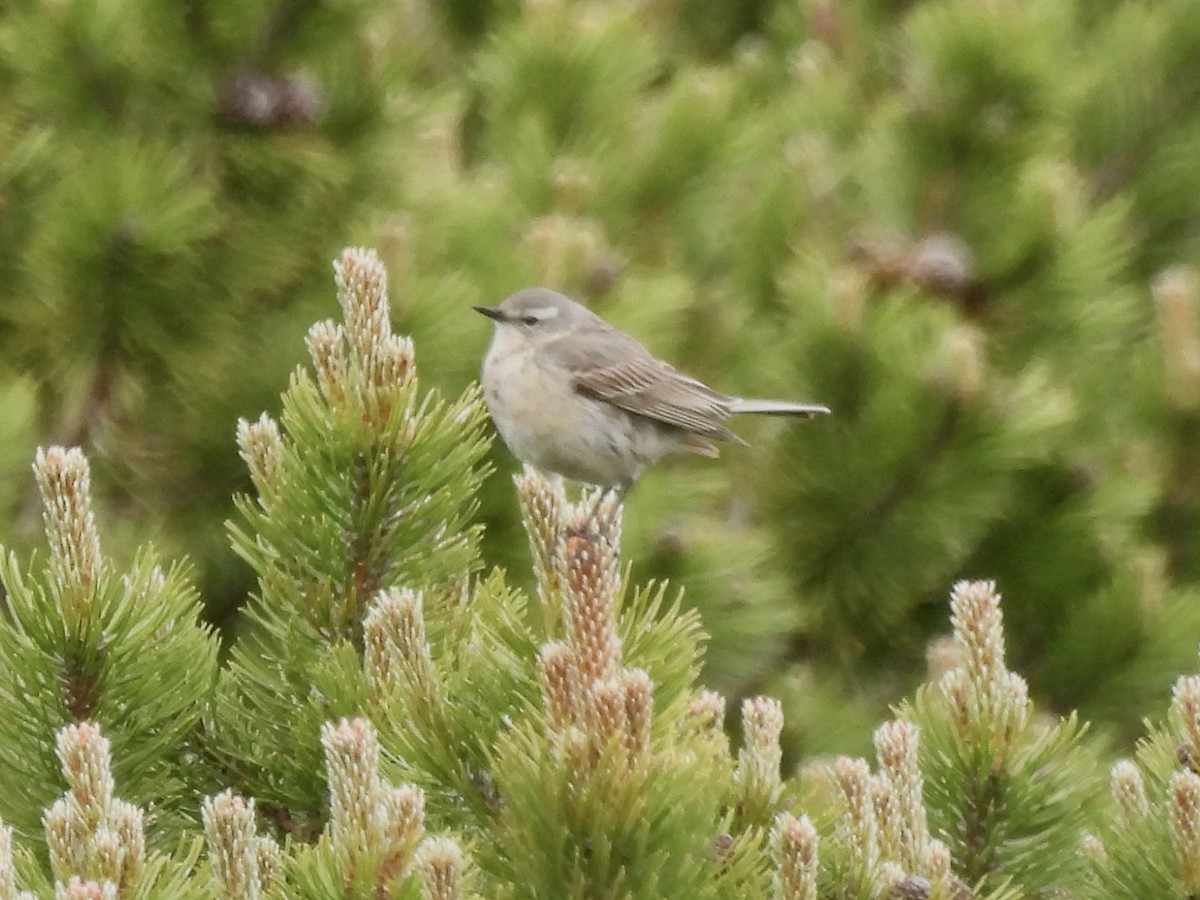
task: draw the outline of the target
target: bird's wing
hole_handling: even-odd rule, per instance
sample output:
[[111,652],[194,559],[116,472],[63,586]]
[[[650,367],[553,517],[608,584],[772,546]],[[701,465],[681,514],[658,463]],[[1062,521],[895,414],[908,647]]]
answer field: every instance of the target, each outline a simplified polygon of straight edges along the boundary
[[595,329],[589,329],[564,336],[552,345],[557,360],[572,374],[573,388],[582,395],[607,402],[628,411],[697,435],[722,439],[740,440],[721,423],[729,414],[729,398],[656,358],[637,341],[611,326],[603,325]]

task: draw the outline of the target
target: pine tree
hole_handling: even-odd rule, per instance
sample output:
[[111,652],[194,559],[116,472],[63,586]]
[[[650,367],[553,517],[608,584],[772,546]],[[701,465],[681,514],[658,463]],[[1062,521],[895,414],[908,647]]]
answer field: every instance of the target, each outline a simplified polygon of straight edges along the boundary
[[[139,805],[152,801],[168,835],[196,816],[192,796],[206,785],[190,761],[197,753],[202,714],[216,682],[217,642],[211,631],[196,623],[200,602],[183,566],[162,566],[151,547],[144,548],[124,572],[103,552],[92,506],[89,465],[80,450],[52,447],[38,453],[34,468],[43,506],[48,549],[45,565],[23,568],[14,554],[6,553],[0,573],[6,596],[4,627],[0,628],[0,715],[7,724],[0,751],[6,789],[0,792],[0,817],[15,826],[24,839],[40,835],[42,812],[61,791],[60,765],[67,766],[63,747],[55,748],[55,732],[76,722],[94,723],[105,731],[104,745],[115,747],[115,777],[120,779],[124,797]],[[165,692],[161,681],[165,672],[174,671],[174,689]]]
[[233,546],[257,572],[259,588],[247,611],[248,634],[235,646],[219,687],[210,728],[229,784],[254,796],[266,814],[279,817],[285,830],[306,834],[320,828],[327,786],[318,778],[320,750],[314,739],[322,722],[361,712],[368,697],[361,664],[366,613],[380,591],[403,588],[426,592],[448,605],[463,590],[463,582],[478,565],[478,527],[470,524],[475,494],[484,470],[477,464],[484,448],[481,405],[474,390],[450,404],[419,392],[411,342],[390,332],[385,273],[374,255],[349,250],[337,264],[338,294],[345,321],[316,323],[306,338],[317,377],[299,370],[292,378],[279,424],[267,417],[239,424],[238,441],[258,495],[239,501],[240,522],[232,526]]
[[[227,565],[222,527],[232,493],[244,485],[244,474],[221,431],[209,425],[261,408],[277,395],[277,382],[298,360],[290,337],[320,301],[323,261],[386,195],[388,162],[379,145],[392,126],[383,108],[403,69],[378,55],[366,37],[388,5],[212,0],[192,4],[72,1],[56,5],[16,2],[0,10],[0,146],[0,245],[0,346],[3,350],[5,445],[0,465],[13,481],[38,442],[87,446],[93,464],[98,502],[172,522],[160,537],[167,550],[194,558],[209,593],[214,616],[233,605],[246,574]],[[24,541],[27,530],[6,524],[24,505],[22,495],[4,497],[6,541]],[[120,516],[110,526],[110,543],[131,547]]]
[[1200,734],[1200,677],[1192,674],[1180,677],[1175,683],[1168,715],[1139,745],[1135,759],[1119,759],[1109,771],[1111,806],[1103,826],[1085,837],[1085,845],[1092,867],[1085,897],[1131,896],[1156,897],[1193,896],[1200,888],[1200,780],[1196,763]]
[[[198,668],[172,645],[116,656],[109,681],[154,679],[157,700],[175,716],[154,726],[168,739],[125,750],[138,767],[130,775],[114,757],[103,705],[69,708],[70,722],[57,730],[57,757],[68,787],[63,799],[26,791],[13,797],[13,822],[41,821],[49,847],[49,872],[12,850],[12,831],[3,830],[0,878],[68,896],[200,897],[213,886],[228,897],[521,896],[766,896],[771,870],[763,836],[782,800],[780,704],[760,698],[744,708],[746,746],[734,760],[722,729],[723,701],[696,688],[702,637],[696,616],[667,601],[665,585],[629,590],[619,555],[622,513],[614,495],[591,493],[572,504],[561,487],[530,471],[518,484],[537,574],[536,616],[499,571],[480,579],[473,500],[483,469],[482,406],[474,388],[452,404],[418,391],[412,342],[390,332],[384,269],[374,253],[351,249],[335,265],[344,323],[318,322],[307,335],[315,376],[298,370],[285,394],[282,419],[240,423],[238,438],[258,495],[243,499],[230,538],[260,575],[247,626],[213,684],[213,640],[194,624],[185,627],[208,648],[208,668]],[[55,450],[38,459],[53,550],[48,582],[71,602],[9,586],[26,621],[49,633],[70,625],[100,563],[82,454]],[[108,625],[110,647],[145,639],[156,620],[193,621],[197,612],[154,603],[127,578],[121,597],[131,614]],[[208,849],[206,862],[196,859],[195,816],[158,816],[175,797],[197,801]],[[61,659],[43,678],[52,699],[71,698],[70,670]],[[53,734],[59,720],[27,718],[24,739]],[[208,682],[161,681],[181,663]],[[65,462],[74,479],[56,493],[55,466]],[[182,727],[193,739],[183,752],[171,739]],[[147,777],[160,769],[190,783]],[[20,701],[17,678],[6,695],[14,706]],[[4,749],[15,758],[27,745],[19,740]],[[199,803],[199,791],[227,784]]]
[[[454,99],[429,107],[424,134],[403,153],[414,166],[431,152],[452,165],[404,188],[404,208],[385,251],[410,295],[428,299],[404,307],[424,345],[449,367],[446,384],[475,375],[479,357],[460,352],[465,324],[458,303],[492,302],[520,285],[538,281],[577,295],[685,370],[731,391],[822,400],[835,410],[829,420],[802,428],[750,422],[736,425],[752,444],[714,465],[687,459],[655,469],[640,483],[627,516],[627,544],[646,573],[684,581],[712,636],[708,677],[737,696],[768,690],[804,707],[788,746],[832,750],[922,677],[923,648],[941,627],[939,596],[948,582],[987,573],[1008,586],[1011,656],[1059,712],[1078,708],[1131,738],[1160,684],[1189,659],[1197,626],[1187,536],[1194,496],[1190,471],[1198,302],[1186,225],[1189,191],[1163,186],[1191,145],[1194,73],[1181,62],[1196,48],[1190,0],[1149,12],[1040,3],[834,4],[811,2],[761,5],[738,25],[689,16],[686,4],[609,5],[545,2],[514,16],[493,8],[490,40],[459,45],[466,62]],[[515,568],[524,544],[502,512],[506,482],[499,478],[484,499],[488,553]],[[1136,96],[1111,69],[1113,58],[1139,77]],[[501,449],[491,459],[504,471],[514,464]]]
[[[369,526],[377,508],[332,514],[322,499],[242,500],[234,534],[248,566],[232,567],[218,529],[232,489],[248,487],[222,423],[246,416],[241,450],[269,467],[275,443],[269,420],[252,423],[299,354],[296,320],[309,321],[336,233],[373,233],[399,287],[393,314],[422,346],[423,382],[457,398],[476,373],[488,329],[466,309],[534,281],[572,292],[687,371],[735,392],[827,401],[835,416],[809,427],[738,423],[751,448],[732,448],[720,462],[669,461],[641,481],[621,519],[630,583],[670,576],[710,634],[703,679],[739,700],[768,692],[783,699],[785,764],[812,752],[869,752],[873,721],[925,676],[921,662],[945,625],[940,596],[957,579],[993,575],[1006,587],[1007,655],[1045,708],[1094,720],[1119,742],[1140,734],[1139,719],[1195,651],[1195,460],[1200,300],[1194,260],[1197,12],[1193,0],[1152,4],[752,2],[709,16],[685,2],[301,6],[202,2],[184,20],[163,5],[71,2],[10,4],[0,15],[0,247],[1,282],[0,463],[6,542],[23,551],[37,518],[23,470],[36,445],[86,444],[108,551],[140,572],[131,534],[148,516],[167,555],[187,552],[214,608],[258,578],[239,677],[221,676],[222,708],[179,728],[203,749],[179,790],[238,788],[275,827],[313,838],[325,828],[322,725],[366,718],[391,747],[390,725],[363,714],[371,689],[353,671],[376,586],[299,550],[336,546],[342,525]],[[457,495],[461,545],[428,573],[419,552],[388,583],[422,611],[431,648],[446,644],[438,609],[491,583],[506,622],[532,616],[546,630],[525,636],[533,662],[556,619],[521,597],[539,592],[506,476]],[[19,756],[40,806],[12,801],[18,841],[41,841],[40,809],[67,790],[53,748],[72,706],[35,678],[49,701]],[[251,715],[232,699],[295,711],[304,661],[322,659],[339,633],[327,680],[294,720],[306,758],[267,786],[253,767],[290,727],[267,715],[228,746],[212,735]],[[430,781],[385,758],[387,785],[421,784],[436,824],[447,793],[480,778],[473,771]],[[336,454],[361,445],[337,439],[286,472],[332,489]],[[251,684],[257,641],[295,677],[290,693]],[[772,825],[777,853],[814,851],[799,815]],[[309,424],[323,403],[319,376],[278,419]],[[342,608],[310,608],[290,578],[347,594]],[[119,771],[128,742],[119,724],[97,719]],[[117,774],[117,797],[138,804],[153,791]],[[51,593],[47,574],[31,564],[20,588]],[[502,584],[481,577],[483,558],[510,568]],[[485,458],[505,476],[517,465],[497,446]],[[190,594],[182,569],[166,592]],[[780,883],[808,891],[799,869]]]
[[[418,393],[412,346],[389,331],[383,268],[372,254],[348,250],[338,263],[339,295],[346,323],[314,325],[308,341],[317,377],[294,376],[279,425],[267,418],[239,427],[239,445],[252,471],[259,497],[239,503],[243,521],[232,528],[235,545],[259,574],[259,592],[249,611],[249,631],[234,648],[214,702],[209,746],[226,782],[254,799],[261,814],[300,840],[325,835],[283,875],[296,896],[317,896],[342,877],[365,895],[417,868],[413,816],[387,810],[420,807],[426,821],[474,838],[472,864],[490,896],[521,896],[518,884],[545,896],[577,895],[591,884],[628,896],[655,896],[668,889],[692,896],[735,896],[766,878],[755,830],[732,837],[721,858],[700,864],[725,828],[730,797],[718,790],[696,796],[695,783],[734,784],[726,743],[712,716],[695,725],[688,711],[699,665],[696,617],[664,606],[664,589],[651,586],[625,600],[619,559],[620,515],[612,497],[588,495],[575,504],[535,474],[520,480],[524,517],[536,550],[539,633],[530,631],[525,600],[497,575],[476,579],[478,530],[468,524],[480,478],[482,407],[474,390],[450,405]],[[765,737],[763,774],[739,790],[763,806],[745,826],[768,822],[779,780],[779,727]]]
[[[577,295],[687,371],[731,391],[826,401],[835,416],[815,427],[737,424],[752,448],[732,448],[721,463],[669,462],[644,478],[626,519],[626,542],[642,576],[683,580],[712,637],[706,675],[737,698],[769,690],[805,710],[784,738],[790,749],[838,749],[919,678],[923,648],[939,629],[943,585],[986,573],[1008,586],[1011,656],[1058,711],[1077,707],[1131,737],[1164,680],[1190,657],[1195,629],[1194,466],[1200,292],[1194,268],[1195,20],[1193,0],[1128,4],[750,2],[713,15],[684,2],[348,5],[202,2],[181,18],[173,6],[73,1],[55,6],[17,2],[0,13],[2,248],[0,463],[9,542],[23,547],[37,520],[16,475],[37,445],[84,443],[94,464],[98,504],[112,510],[109,545],[130,548],[126,510],[154,516],[165,551],[190,555],[214,614],[239,602],[253,576],[226,561],[220,525],[245,477],[215,421],[254,417],[299,354],[289,335],[312,317],[335,232],[373,235],[400,291],[395,313],[435,361],[425,381],[456,397],[476,374],[488,330],[466,308],[536,282]],[[481,496],[487,555],[517,571],[526,543],[509,512],[508,481],[492,478]],[[504,473],[515,465],[499,447],[488,458]]]
[[241,499],[230,539],[259,575],[246,627],[219,668],[213,636],[197,622],[199,604],[176,569],[164,575],[147,549],[124,578],[101,549],[85,459],[78,449],[47,448],[34,462],[50,549],[45,569],[23,573],[12,553],[2,572],[12,607],[0,637],[5,785],[0,833],[0,898],[240,898],[708,897],[789,900],[1174,896],[1191,891],[1198,879],[1200,679],[1180,677],[1167,723],[1111,771],[1112,803],[1100,797],[1098,747],[1074,718],[1036,713],[1026,680],[1010,669],[999,595],[991,582],[959,582],[950,595],[952,639],[934,649],[935,677],[873,732],[875,765],[850,756],[810,760],[794,779],[783,768],[784,705],[764,695],[743,700],[736,747],[725,732],[725,697],[700,687],[704,637],[698,616],[659,582],[636,587],[621,554],[624,510],[615,495],[596,490],[571,498],[561,482],[529,469],[514,481],[533,564],[534,589],[528,594],[480,561],[475,497],[486,469],[482,406],[474,387],[450,403],[418,386],[413,343],[390,330],[384,267],[374,252],[350,248],[335,265],[343,321],[317,323],[307,335],[313,373],[298,369],[284,394],[283,417],[240,423],[237,438],[257,493]]

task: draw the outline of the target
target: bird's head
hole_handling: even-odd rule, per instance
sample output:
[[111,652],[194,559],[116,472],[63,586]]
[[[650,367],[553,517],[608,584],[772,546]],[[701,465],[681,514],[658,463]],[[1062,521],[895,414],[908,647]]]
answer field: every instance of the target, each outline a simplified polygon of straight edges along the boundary
[[509,296],[497,306],[473,306],[476,311],[494,320],[497,328],[517,332],[529,340],[545,339],[565,333],[584,325],[597,321],[596,316],[585,307],[565,296],[549,289],[536,287],[521,290]]

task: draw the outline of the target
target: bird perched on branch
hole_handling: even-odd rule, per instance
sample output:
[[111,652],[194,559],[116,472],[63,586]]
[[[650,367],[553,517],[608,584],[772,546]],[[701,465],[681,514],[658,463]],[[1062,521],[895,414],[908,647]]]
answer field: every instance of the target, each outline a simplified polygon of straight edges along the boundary
[[720,393],[652,355],[641,343],[568,297],[545,288],[527,288],[509,296],[498,306],[474,306],[475,310],[495,321],[493,337],[483,363],[482,380],[485,402],[502,440],[519,459],[541,470],[624,493],[646,468],[677,447],[716,458],[716,441],[744,442],[725,425],[726,418],[743,413],[809,418],[830,412],[825,405],[735,397]]

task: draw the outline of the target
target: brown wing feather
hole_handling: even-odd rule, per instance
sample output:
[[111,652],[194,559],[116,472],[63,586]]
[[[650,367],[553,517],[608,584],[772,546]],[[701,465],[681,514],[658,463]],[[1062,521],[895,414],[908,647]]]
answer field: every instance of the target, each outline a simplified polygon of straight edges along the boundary
[[622,332],[603,323],[595,327],[565,335],[548,347],[573,376],[573,387],[582,395],[607,402],[633,413],[700,435],[722,439],[739,440],[722,422],[729,414],[729,398],[656,358],[638,342]]

